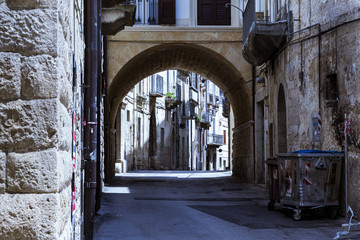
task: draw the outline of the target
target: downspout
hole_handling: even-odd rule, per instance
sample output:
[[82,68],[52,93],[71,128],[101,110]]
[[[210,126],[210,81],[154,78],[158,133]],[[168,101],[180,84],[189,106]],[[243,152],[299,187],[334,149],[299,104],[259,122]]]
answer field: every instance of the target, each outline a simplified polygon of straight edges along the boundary
[[100,9],[99,0],[89,0],[84,1],[85,21],[84,31],[85,33],[85,87],[84,116],[85,120],[84,133],[84,151],[85,169],[84,192],[84,240],[93,240],[93,230],[95,210],[97,181],[96,177],[97,169],[97,127],[97,96],[98,72],[99,68],[98,63],[98,53],[99,39],[98,35],[100,26],[98,21]]
[[232,149],[231,132],[231,110],[230,101],[228,104],[228,160],[229,168],[232,172],[233,169],[232,168]]
[[[102,183],[102,178],[101,174],[102,170],[101,165],[105,164],[101,161],[105,160],[101,158],[101,127],[103,123],[102,123],[98,125],[97,134],[98,134],[97,139],[98,139],[97,144],[97,179],[96,200],[95,211],[97,212],[100,208],[101,203]],[[98,74],[97,72],[98,78],[98,83],[97,96],[98,114],[97,118],[99,122],[101,119],[101,115],[103,114],[101,111],[101,106],[103,86],[102,75],[102,43],[101,38],[102,40],[101,31],[101,27],[98,27],[98,52],[97,50],[98,58],[98,66],[97,64],[98,70]],[[99,5],[98,17],[97,22],[98,26],[101,26],[101,11],[102,3],[101,5],[102,0],[98,0],[98,7]]]
[[256,164],[255,147],[255,91],[256,73],[256,68],[253,64],[252,66],[252,111],[253,119],[251,125],[253,129],[253,166],[254,166],[253,173],[254,182],[256,182]]
[[110,182],[115,173],[115,167],[113,164],[112,159],[110,155],[110,151],[111,147],[110,144],[115,144],[110,142],[110,138],[109,115],[108,99],[107,90],[108,84],[107,80],[108,62],[107,37],[103,35],[103,75],[102,75],[104,86],[103,85],[104,107],[104,151],[105,149],[104,155],[105,153],[104,160],[104,175],[105,173],[104,180],[107,184],[108,183]]
[[[318,79],[319,77],[318,84],[318,96],[319,112],[321,108],[321,86],[322,88],[321,79],[321,27],[319,24],[318,27],[319,34],[318,41]],[[321,136],[320,134],[319,149],[322,149],[322,145]],[[321,109],[321,113],[323,112]]]

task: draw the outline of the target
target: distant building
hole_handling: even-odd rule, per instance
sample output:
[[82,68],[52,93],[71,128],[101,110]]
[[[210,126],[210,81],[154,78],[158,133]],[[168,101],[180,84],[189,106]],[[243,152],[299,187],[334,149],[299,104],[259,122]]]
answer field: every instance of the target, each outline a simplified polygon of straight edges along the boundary
[[229,158],[228,119],[223,116],[222,108],[223,94],[217,86],[208,80],[201,78],[198,74],[175,70],[167,70],[150,76],[140,82],[128,93],[120,107],[116,121],[116,135],[115,140],[119,150],[116,154],[116,169],[118,173],[133,170],[153,169],[158,170],[167,170],[171,169],[184,170],[223,170],[230,169]]

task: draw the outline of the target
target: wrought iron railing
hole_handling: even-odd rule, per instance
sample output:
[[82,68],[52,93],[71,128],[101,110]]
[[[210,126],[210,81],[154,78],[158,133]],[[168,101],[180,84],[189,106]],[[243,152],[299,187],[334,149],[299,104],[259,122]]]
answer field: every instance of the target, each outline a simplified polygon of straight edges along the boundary
[[189,100],[194,102],[197,103],[199,102],[199,94],[195,91],[191,89],[189,91]]
[[209,134],[207,137],[207,144],[210,145],[223,145],[224,143],[223,135],[215,134]]
[[136,9],[136,21],[143,24],[158,24],[158,0],[133,0],[134,4],[136,4],[137,8]]

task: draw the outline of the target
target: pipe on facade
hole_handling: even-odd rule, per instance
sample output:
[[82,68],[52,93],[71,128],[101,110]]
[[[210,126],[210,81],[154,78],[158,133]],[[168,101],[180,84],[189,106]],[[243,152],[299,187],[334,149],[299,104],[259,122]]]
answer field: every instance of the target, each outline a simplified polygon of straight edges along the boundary
[[85,168],[84,191],[84,240],[93,240],[93,230],[95,211],[97,179],[97,145],[98,141],[97,136],[98,121],[97,116],[97,102],[98,100],[97,95],[99,71],[98,60],[99,42],[100,40],[98,35],[100,30],[99,17],[101,9],[100,0],[86,0],[84,4],[85,20],[84,18],[85,48],[85,82],[84,105],[84,116],[85,120],[84,133],[84,152]]
[[[101,169],[101,165],[103,160],[101,157],[101,134],[102,134],[101,130],[102,130],[100,126],[104,126],[102,122],[97,129],[97,140],[98,138],[97,145],[97,180],[96,199],[95,212],[96,212],[100,209],[101,201],[102,184]],[[98,77],[97,100],[98,107],[97,118],[99,122],[102,114],[101,110],[101,106],[102,92],[103,85],[101,68],[102,60],[102,53],[101,48],[102,46],[101,27],[98,27],[97,31],[98,35],[98,52],[97,50],[98,58],[97,57],[98,65],[97,63],[98,70],[98,74],[97,72]],[[100,9],[101,10],[97,12],[98,16],[97,22],[98,26],[101,26],[101,16],[102,0],[98,0],[98,9]]]
[[[321,38],[322,40],[321,33],[321,28],[319,25],[319,29],[318,46],[318,80],[318,111],[320,111],[321,107],[321,86],[322,88],[321,79]],[[320,144],[319,148],[322,149],[321,139],[321,135],[320,134],[320,139],[319,144]]]
[[107,37],[103,35],[103,76],[102,74],[103,81],[104,87],[103,85],[104,107],[104,161],[104,175],[105,173],[104,180],[107,184],[108,183],[110,182],[112,178],[115,174],[115,162],[113,166],[113,161],[110,152],[111,147],[109,146],[112,144],[116,144],[110,141],[109,111],[108,102],[108,97],[107,93],[108,83],[107,76],[108,62]]
[[253,171],[254,177],[254,182],[256,182],[256,160],[255,143],[256,145],[255,136],[255,92],[256,74],[256,66],[254,65],[252,65],[252,110],[253,120],[252,124],[253,130],[253,161],[254,167]]

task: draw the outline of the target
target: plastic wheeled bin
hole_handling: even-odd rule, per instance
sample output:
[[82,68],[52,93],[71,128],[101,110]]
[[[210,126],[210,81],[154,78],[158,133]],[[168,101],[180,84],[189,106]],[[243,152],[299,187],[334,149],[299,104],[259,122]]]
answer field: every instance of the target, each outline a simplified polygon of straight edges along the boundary
[[289,209],[293,211],[293,218],[300,221],[302,212],[304,209],[313,209],[325,207],[330,208],[332,217],[335,217],[339,206],[339,195],[342,161],[344,157],[344,153],[335,151],[305,150],[301,150],[290,153],[280,153],[276,155],[277,157],[279,189],[279,201],[281,207]]

